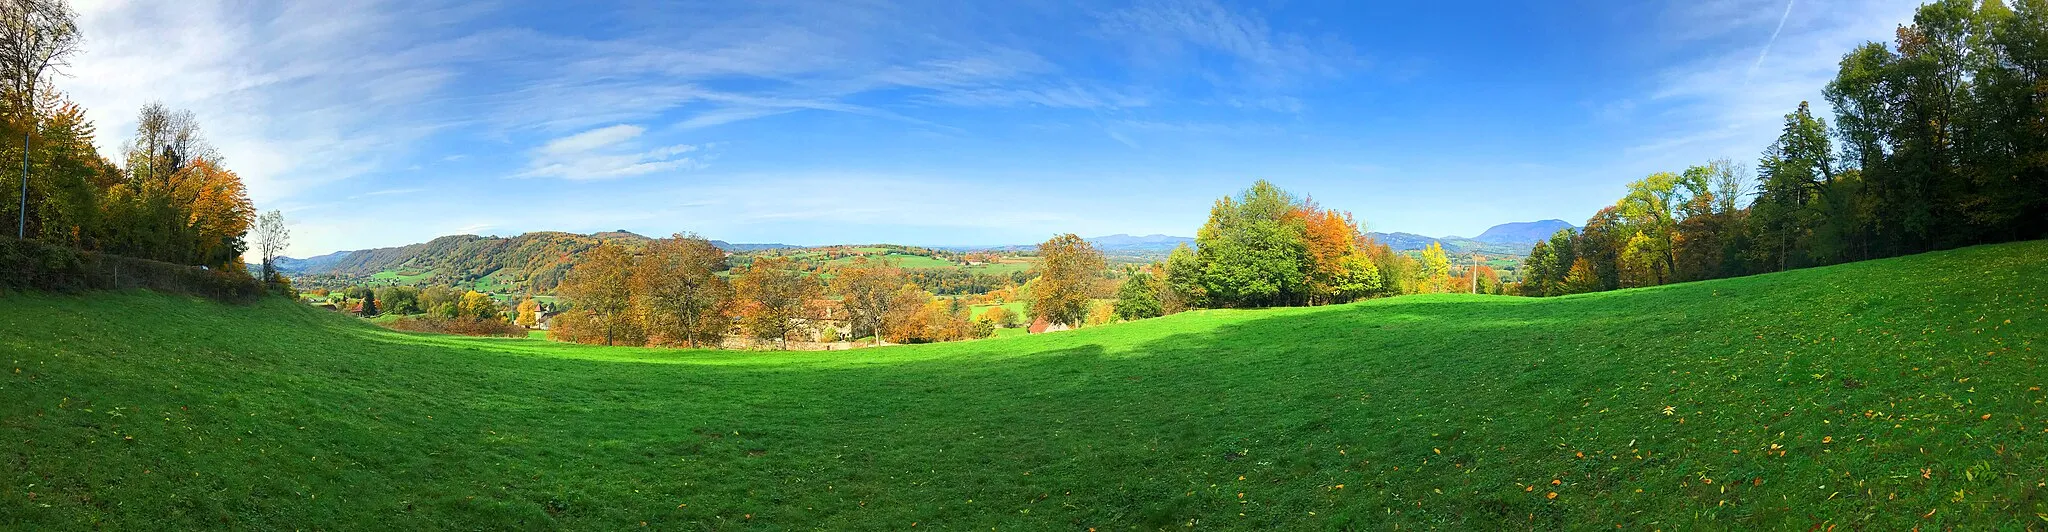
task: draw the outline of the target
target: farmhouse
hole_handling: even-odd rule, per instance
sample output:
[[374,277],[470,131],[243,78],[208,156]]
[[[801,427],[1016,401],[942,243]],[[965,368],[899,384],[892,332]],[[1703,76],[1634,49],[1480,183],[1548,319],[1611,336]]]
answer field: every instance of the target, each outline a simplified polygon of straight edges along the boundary
[[1062,323],[1053,323],[1048,321],[1041,317],[1034,319],[1028,329],[1028,334],[1037,334],[1049,332],[1065,331],[1072,329],[1069,325]]

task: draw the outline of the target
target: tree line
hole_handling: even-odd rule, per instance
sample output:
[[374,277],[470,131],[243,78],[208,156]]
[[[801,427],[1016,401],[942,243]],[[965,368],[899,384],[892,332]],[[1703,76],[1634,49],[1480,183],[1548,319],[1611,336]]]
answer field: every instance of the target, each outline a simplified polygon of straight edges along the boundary
[[[0,141],[0,167],[22,170],[16,186],[0,187],[0,217],[14,223],[13,236],[69,248],[207,268],[247,278],[242,256],[250,247],[245,237],[259,220],[243,183],[207,141],[193,113],[150,102],[139,111],[135,129],[119,150],[119,160],[108,160],[94,147],[98,131],[82,109],[50,80],[78,52],[81,41],[74,12],[61,0],[0,0],[0,117],[0,139],[19,139],[19,143]],[[280,243],[284,235],[280,216],[265,220],[277,226],[264,234]]]
[[1832,126],[1803,102],[1785,116],[1779,137],[1766,148],[1751,171],[1722,159],[1675,173],[1657,173],[1632,183],[1621,201],[1596,213],[1581,231],[1561,231],[1529,253],[1519,291],[1528,295],[1559,295],[1753,274],[2048,236],[2048,64],[2048,0],[2019,0],[2012,3],[1947,0],[1921,5],[1910,25],[1900,26],[1892,43],[1869,42],[1846,54],[1823,94],[1836,114]]
[[861,257],[816,274],[788,257],[760,256],[736,267],[728,263],[728,254],[695,235],[680,234],[650,242],[637,250],[607,243],[587,254],[562,282],[561,293],[572,305],[548,324],[551,339],[592,344],[697,347],[719,347],[733,334],[787,348],[790,342],[831,342],[869,337],[872,342],[913,343],[979,338],[991,335],[998,321],[971,319],[971,311],[956,298],[940,299],[909,281],[904,269],[883,260]]
[[1350,212],[1326,208],[1261,179],[1237,195],[1217,199],[1205,224],[1197,233],[1195,246],[1179,246],[1163,261],[1127,269],[1115,291],[1115,318],[1125,320],[1143,319],[1197,308],[1238,308],[1335,304],[1397,294],[1481,291],[1469,275],[1492,280],[1482,287],[1487,291],[1498,291],[1498,277],[1487,268],[1465,268],[1462,278],[1440,243],[1432,243],[1413,258],[1373,239]]

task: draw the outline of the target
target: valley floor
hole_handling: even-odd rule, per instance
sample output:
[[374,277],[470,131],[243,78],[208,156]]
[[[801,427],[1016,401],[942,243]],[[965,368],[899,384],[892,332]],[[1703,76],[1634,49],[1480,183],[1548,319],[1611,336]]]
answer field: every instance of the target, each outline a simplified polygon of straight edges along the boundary
[[2025,242],[1746,278],[1548,299],[1454,295],[1416,296],[1321,308],[1199,312],[1057,334],[835,352],[767,353],[588,347],[525,339],[482,339],[397,333],[279,300],[242,308],[149,294],[0,295],[0,528],[431,528],[896,529],[1407,528],[2048,528],[2048,345],[2048,242]]

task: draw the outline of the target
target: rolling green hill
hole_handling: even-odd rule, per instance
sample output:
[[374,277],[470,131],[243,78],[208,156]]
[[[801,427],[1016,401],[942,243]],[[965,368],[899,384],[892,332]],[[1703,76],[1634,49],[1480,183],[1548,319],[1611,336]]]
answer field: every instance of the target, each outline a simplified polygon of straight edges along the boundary
[[2048,345],[2048,242],[2025,242],[1746,278],[1547,299],[1420,295],[1321,308],[1203,312],[1047,335],[842,352],[754,353],[583,347],[537,341],[410,335],[278,301],[238,308],[144,293],[0,296],[0,508],[0,529],[365,528],[956,529],[1142,529],[1527,528],[1542,529],[2037,528],[2048,524]]
[[301,261],[288,259],[280,261],[280,268],[295,276],[302,287],[340,288],[358,284],[438,285],[503,292],[545,293],[554,290],[583,253],[607,241],[637,247],[649,238],[628,232],[606,232],[587,235],[556,232],[533,232],[511,237],[490,237],[470,235],[447,236],[408,246],[347,252]]

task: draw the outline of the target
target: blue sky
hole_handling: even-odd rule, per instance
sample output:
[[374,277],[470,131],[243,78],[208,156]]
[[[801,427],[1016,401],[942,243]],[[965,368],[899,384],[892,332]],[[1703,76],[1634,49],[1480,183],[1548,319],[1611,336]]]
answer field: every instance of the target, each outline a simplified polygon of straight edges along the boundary
[[516,2],[140,1],[78,1],[87,42],[59,85],[89,109],[110,155],[131,135],[136,109],[151,99],[193,111],[262,209],[283,209],[294,230],[293,256],[406,244],[444,235],[626,229],[656,236],[684,230],[734,242],[969,244],[1029,243],[1060,233],[1193,234],[1213,200],[1263,178],[1357,215],[1373,230],[1471,236],[1496,223],[1556,218],[1579,223],[1642,175],[1723,157],[1752,162],[1799,100],[1817,100],[1839,57],[1859,42],[1887,39],[1918,2],[1863,0],[1340,2],[1177,0],[1107,2],[1011,1]]

